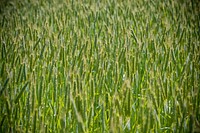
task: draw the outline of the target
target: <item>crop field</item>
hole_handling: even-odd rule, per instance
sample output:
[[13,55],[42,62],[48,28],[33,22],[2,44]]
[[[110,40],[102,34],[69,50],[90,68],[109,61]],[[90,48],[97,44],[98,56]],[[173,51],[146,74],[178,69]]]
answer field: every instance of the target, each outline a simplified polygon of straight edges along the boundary
[[199,0],[76,0],[11,0],[7,2],[2,2],[0,12],[0,133],[75,133],[133,133],[185,133],[200,132],[200,17]]

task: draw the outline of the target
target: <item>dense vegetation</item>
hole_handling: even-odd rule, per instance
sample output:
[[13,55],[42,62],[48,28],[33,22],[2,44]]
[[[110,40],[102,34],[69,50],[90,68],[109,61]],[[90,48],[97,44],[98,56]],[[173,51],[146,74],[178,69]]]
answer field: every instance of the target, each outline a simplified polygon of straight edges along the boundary
[[7,3],[0,15],[0,132],[84,132],[88,133],[101,132],[138,132],[142,133],[149,132],[192,132],[198,129],[198,122],[200,119],[200,27],[199,3],[194,0],[185,0],[184,2],[180,0],[130,0],[124,1],[104,0],[100,1],[86,0],[81,1],[69,0],[29,0],[19,1],[20,0]]

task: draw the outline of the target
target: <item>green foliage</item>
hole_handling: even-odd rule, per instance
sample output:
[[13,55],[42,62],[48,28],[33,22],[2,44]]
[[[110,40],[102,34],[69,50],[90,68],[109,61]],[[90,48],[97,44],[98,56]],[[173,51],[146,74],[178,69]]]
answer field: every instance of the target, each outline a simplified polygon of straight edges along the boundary
[[189,1],[181,2],[170,0],[156,0],[148,1],[144,0],[128,1],[115,1],[109,0],[97,1],[85,0],[81,1],[67,0],[37,0],[33,1],[25,0],[24,2],[16,1],[10,2],[3,12],[0,17],[0,132],[83,132],[87,133],[100,132],[190,132],[197,131],[198,121],[200,121],[200,51],[199,10],[196,1]]

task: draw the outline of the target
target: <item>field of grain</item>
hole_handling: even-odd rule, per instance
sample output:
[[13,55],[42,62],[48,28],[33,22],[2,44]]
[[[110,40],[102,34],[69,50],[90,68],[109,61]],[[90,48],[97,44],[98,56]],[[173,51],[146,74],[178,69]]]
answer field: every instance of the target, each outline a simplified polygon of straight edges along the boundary
[[200,109],[200,13],[198,0],[105,0],[9,0],[0,11],[0,132],[5,133],[29,132],[46,133],[123,133],[154,133],[186,133],[199,131]]

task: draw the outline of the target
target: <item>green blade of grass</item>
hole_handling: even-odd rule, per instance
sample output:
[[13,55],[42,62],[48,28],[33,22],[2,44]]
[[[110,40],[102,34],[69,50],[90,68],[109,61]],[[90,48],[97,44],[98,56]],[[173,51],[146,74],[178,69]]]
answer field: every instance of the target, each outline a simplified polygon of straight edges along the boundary
[[16,104],[18,102],[24,91],[29,83],[30,82],[26,82],[26,83],[22,88],[18,95],[14,101]]
[[9,79],[8,77],[4,83],[3,87],[0,91],[0,97],[2,95],[4,90],[5,90],[7,85],[9,81]]

